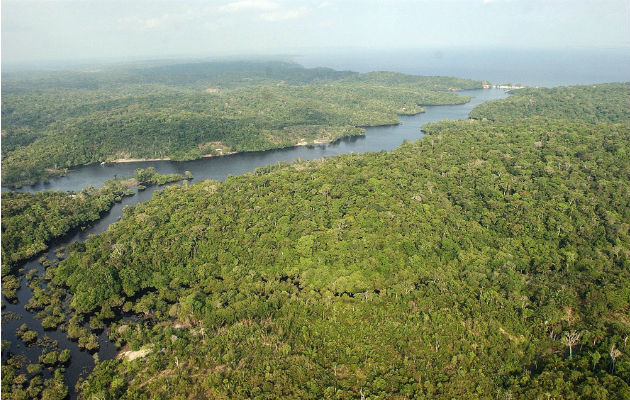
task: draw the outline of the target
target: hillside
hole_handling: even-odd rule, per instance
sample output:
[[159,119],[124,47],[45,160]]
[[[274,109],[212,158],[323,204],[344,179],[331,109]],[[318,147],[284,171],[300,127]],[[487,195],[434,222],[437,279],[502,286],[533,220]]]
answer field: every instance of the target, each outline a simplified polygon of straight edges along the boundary
[[[519,118],[518,122],[446,121],[425,126],[426,138],[391,151],[266,167],[244,176],[164,189],[148,202],[127,209],[122,220],[85,243],[72,246],[68,258],[52,270],[51,290],[67,289],[72,316],[66,329],[74,331],[86,320],[94,326],[110,321],[110,335],[140,356],[134,360],[103,360],[81,387],[83,398],[241,398],[245,397],[340,398],[380,397],[385,398],[583,398],[620,399],[630,397],[630,158],[630,121],[592,123],[597,114],[566,119],[567,113],[592,96],[587,89],[560,108],[555,98],[542,96],[544,118]],[[618,108],[618,97],[602,97],[600,107]],[[510,118],[502,102],[497,102],[496,121]],[[137,320],[119,320],[122,311],[143,317]]]

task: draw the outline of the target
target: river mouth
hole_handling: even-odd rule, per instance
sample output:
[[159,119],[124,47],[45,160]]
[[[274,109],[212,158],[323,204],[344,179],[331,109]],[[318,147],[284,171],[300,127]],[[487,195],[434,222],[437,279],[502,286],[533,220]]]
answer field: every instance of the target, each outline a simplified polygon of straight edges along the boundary
[[[191,171],[196,181],[208,179],[223,180],[229,175],[239,175],[270,164],[300,160],[310,160],[343,154],[390,151],[401,145],[405,140],[414,141],[424,137],[421,126],[427,123],[447,119],[451,120],[466,119],[473,107],[490,100],[506,98],[508,94],[502,89],[477,89],[457,92],[462,95],[472,97],[470,102],[458,105],[426,106],[424,113],[399,117],[401,124],[367,128],[364,135],[343,138],[331,143],[320,144],[257,152],[241,153],[219,157],[204,158],[187,162],[155,161],[124,163],[96,164],[78,168],[65,176],[52,179],[48,182],[24,187],[17,190],[35,192],[46,190],[78,191],[87,186],[101,187],[106,180],[132,175],[137,168],[153,167],[160,174],[181,173]],[[2,358],[6,360],[8,353],[22,354],[32,363],[37,363],[41,351],[35,346],[27,347],[16,335],[16,330],[22,323],[38,333],[39,337],[46,335],[57,341],[60,350],[70,349],[71,361],[66,367],[65,380],[70,390],[70,398],[76,398],[75,386],[79,378],[89,373],[94,365],[93,353],[81,350],[76,342],[69,340],[62,330],[44,330],[40,321],[24,307],[32,296],[32,290],[27,284],[25,275],[33,269],[42,278],[46,269],[37,258],[20,265],[25,270],[21,277],[21,286],[17,293],[17,302],[11,303],[4,301],[2,329],[2,339],[12,343],[2,351]],[[134,205],[151,199],[154,191],[163,187],[153,186],[123,199],[97,221],[84,230],[78,230],[58,242],[44,254],[50,262],[57,262],[56,251],[72,243],[86,241],[90,235],[101,233],[121,217],[123,208],[128,205]],[[100,361],[114,358],[119,350],[115,344],[109,341],[106,327],[98,336],[99,346],[98,357]],[[4,315],[15,314],[19,319],[5,320]],[[2,187],[3,191],[13,189]]]

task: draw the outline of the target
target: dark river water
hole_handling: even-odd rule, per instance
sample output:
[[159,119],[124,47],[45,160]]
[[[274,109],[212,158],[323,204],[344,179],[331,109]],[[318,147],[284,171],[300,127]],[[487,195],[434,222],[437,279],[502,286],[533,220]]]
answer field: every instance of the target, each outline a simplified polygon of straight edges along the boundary
[[[400,125],[367,128],[364,136],[345,138],[333,143],[260,152],[252,152],[185,162],[163,161],[83,166],[65,176],[53,179],[46,183],[23,187],[19,190],[35,191],[48,190],[80,190],[89,185],[100,187],[105,180],[132,175],[136,168],[154,167],[159,173],[183,173],[187,170],[193,173],[195,182],[207,179],[223,180],[229,175],[239,175],[259,167],[283,161],[309,160],[342,154],[370,152],[395,149],[405,140],[413,141],[422,138],[421,126],[426,123],[443,120],[465,119],[474,106],[489,100],[508,97],[503,89],[462,90],[460,94],[474,97],[468,104],[448,106],[428,106],[425,113],[412,116],[400,116]],[[93,355],[85,351],[81,351],[76,343],[67,339],[65,333],[60,330],[45,332],[40,322],[24,308],[33,293],[23,277],[17,303],[11,304],[5,301],[6,306],[2,313],[10,312],[19,315],[20,319],[2,322],[2,339],[11,341],[8,351],[25,355],[32,362],[36,362],[41,350],[37,347],[27,347],[15,336],[15,330],[25,322],[31,329],[37,331],[40,338],[46,335],[59,342],[59,349],[71,349],[71,362],[66,370],[66,382],[69,386],[72,398],[76,397],[74,387],[79,377],[88,373],[94,366]],[[55,260],[56,250],[76,241],[84,241],[91,235],[101,233],[120,218],[124,207],[150,200],[157,187],[151,187],[127,198],[117,204],[101,219],[86,229],[68,236],[51,247],[46,254],[48,259]],[[107,339],[106,330],[99,335],[100,348],[97,355],[100,361],[113,358],[119,349]],[[45,269],[36,259],[23,264],[24,273],[36,268],[40,276]]]

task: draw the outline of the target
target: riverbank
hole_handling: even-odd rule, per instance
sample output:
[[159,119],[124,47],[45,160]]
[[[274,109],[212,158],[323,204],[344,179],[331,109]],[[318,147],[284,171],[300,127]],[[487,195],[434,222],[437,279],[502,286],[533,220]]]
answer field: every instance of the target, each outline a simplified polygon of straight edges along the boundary
[[[106,162],[100,164],[115,163],[130,163],[145,162],[168,161],[172,161],[171,157],[165,157],[161,158],[121,158]],[[199,158],[205,158],[218,157],[235,154],[239,152],[225,152],[221,154],[204,154]]]
[[[233,154],[232,158],[216,156],[185,162],[159,161],[115,163],[104,165],[94,164],[76,169],[64,177],[52,179],[49,184],[23,188],[29,191],[54,190],[77,190],[89,186],[101,186],[104,181],[116,176],[131,176],[138,167],[146,168],[153,167],[161,174],[184,173],[188,169],[199,180],[223,180],[229,175],[238,175],[252,171],[257,168],[282,162],[291,162],[298,159],[309,160],[342,154],[388,151],[398,147],[406,140],[419,140],[423,135],[419,128],[426,123],[448,119],[465,119],[473,107],[486,101],[507,96],[504,90],[495,89],[464,91],[464,95],[475,96],[468,104],[426,107],[426,112],[413,116],[401,115],[399,124],[387,126],[367,127],[361,136],[350,136],[314,146],[305,145],[273,150]],[[32,296],[32,289],[23,283],[17,294],[18,304],[8,304],[6,310],[20,315],[22,320],[3,323],[3,339],[12,341],[8,351],[15,354],[25,354],[30,361],[37,364],[39,354],[32,348],[25,347],[15,335],[15,331],[23,322],[41,335],[45,334],[59,341],[59,348],[70,348],[72,353],[71,364],[66,368],[65,377],[72,399],[76,396],[73,389],[82,371],[91,372],[95,360],[89,352],[81,351],[76,342],[70,341],[62,330],[44,331],[40,320],[34,318],[34,314],[23,309]],[[56,249],[86,240],[90,235],[101,233],[122,216],[124,207],[139,204],[152,198],[157,185],[117,203],[98,221],[55,244],[48,252],[50,261],[54,262]],[[114,344],[108,340],[106,333],[109,328],[106,324],[98,338],[100,347],[97,358],[101,361],[114,358],[118,350]],[[46,269],[35,259],[22,266],[26,272],[36,268],[39,276],[44,276]],[[23,274],[21,280],[26,280]]]
[[133,176],[106,181],[104,186],[97,189],[87,187],[77,192],[72,191],[62,192],[54,191],[35,193],[7,191],[2,193],[2,226],[3,236],[2,244],[3,258],[2,263],[3,293],[7,300],[13,300],[15,292],[15,272],[16,266],[41,254],[49,248],[51,244],[79,229],[84,229],[111,209],[114,204],[121,202],[123,198],[135,194],[134,186],[141,190],[152,185],[160,185],[192,178],[192,173],[163,175],[156,173],[154,169],[150,167],[146,169],[137,169]]
[[[333,137],[329,143],[316,143],[266,150],[232,153],[186,161],[160,160],[148,161],[132,158],[127,162],[109,162],[103,165],[95,163],[73,169],[66,174],[52,178],[45,182],[24,186],[18,189],[3,186],[2,191],[14,190],[36,192],[46,190],[78,191],[90,185],[100,187],[106,181],[116,177],[133,175],[135,169],[154,167],[158,173],[166,174],[177,173],[184,174],[187,169],[199,180],[211,179],[222,180],[229,175],[238,175],[276,162],[290,162],[297,159],[306,160],[343,154],[368,152],[394,149],[406,140],[410,141],[419,139],[423,135],[420,128],[424,123],[448,119],[452,120],[468,118],[468,113],[476,106],[486,101],[508,97],[505,89],[492,89],[475,89],[458,92],[461,96],[472,97],[468,103],[453,105],[423,105],[425,112],[413,116],[403,114],[399,115],[396,124],[364,127],[356,126],[365,131],[358,135],[353,135],[340,138]],[[316,139],[321,142],[323,137]]]
[[510,84],[497,85],[485,84],[481,87],[483,87],[483,89],[488,89],[492,88],[501,89],[513,90],[518,89],[522,89],[526,88],[526,86],[520,85],[508,85]]

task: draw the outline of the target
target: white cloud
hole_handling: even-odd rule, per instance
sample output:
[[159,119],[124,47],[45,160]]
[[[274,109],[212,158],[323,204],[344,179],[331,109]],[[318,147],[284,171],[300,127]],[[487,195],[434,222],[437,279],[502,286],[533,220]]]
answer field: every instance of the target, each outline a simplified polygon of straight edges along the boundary
[[278,9],[279,5],[273,1],[261,0],[241,0],[228,3],[218,8],[220,11],[232,13],[236,12],[256,10],[259,11],[268,11]]
[[270,22],[274,22],[300,18],[306,15],[310,10],[306,7],[300,7],[300,8],[281,10],[274,11],[262,13],[259,17],[262,20]]
[[121,26],[126,27],[131,26],[137,29],[144,29],[148,30],[153,29],[162,28],[169,25],[192,21],[198,18],[196,14],[190,10],[179,13],[166,13],[162,15],[148,18],[130,17],[121,18],[117,21]]
[[[276,2],[267,0],[240,0],[228,3],[218,8],[219,11],[225,13],[255,13],[257,19],[262,21],[271,22],[285,21],[302,17],[310,11],[310,8],[305,6],[299,7],[285,7]],[[325,7],[328,3],[323,3]]]

